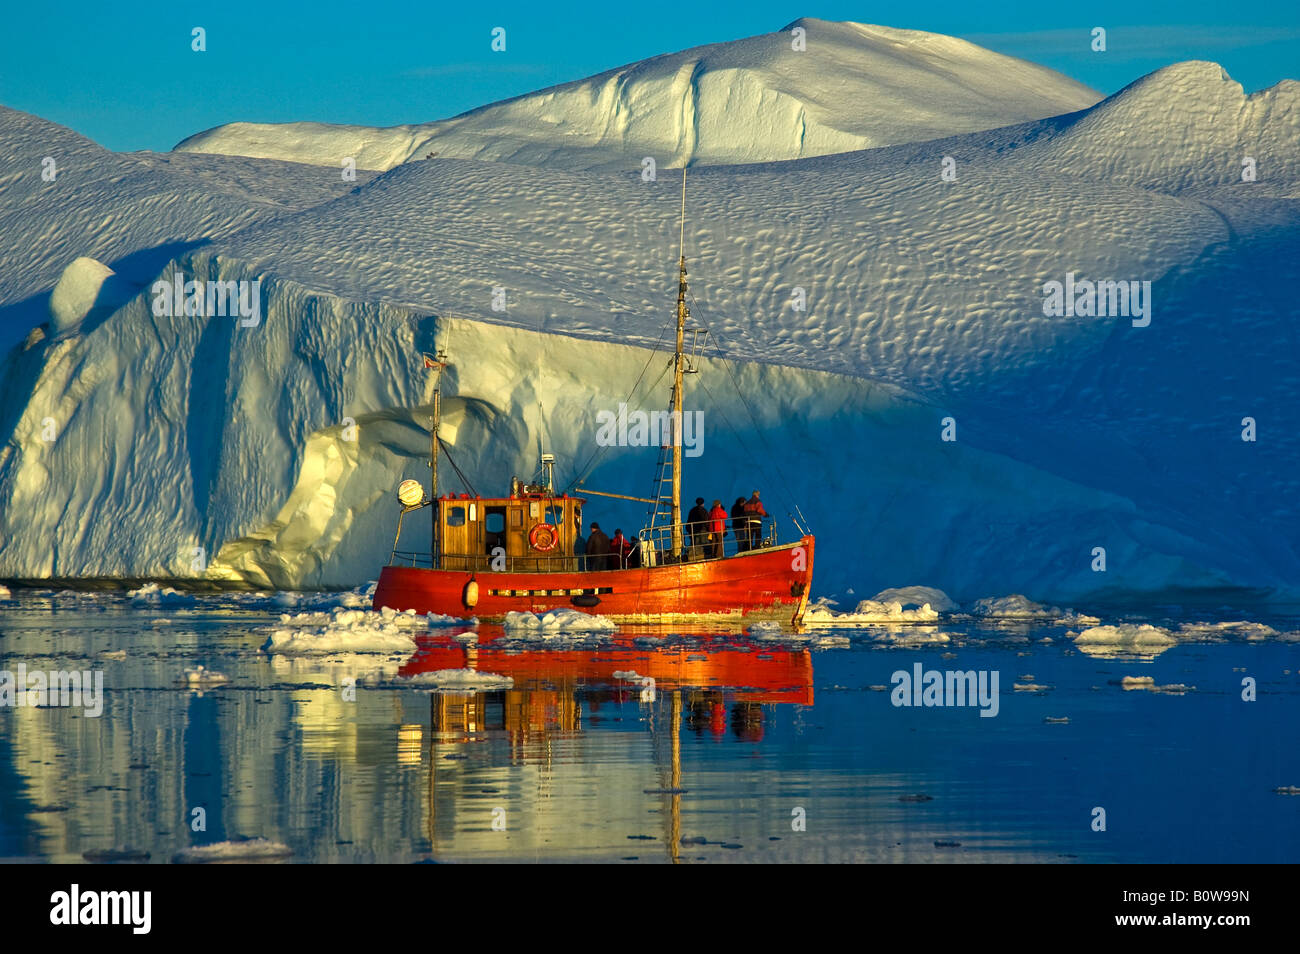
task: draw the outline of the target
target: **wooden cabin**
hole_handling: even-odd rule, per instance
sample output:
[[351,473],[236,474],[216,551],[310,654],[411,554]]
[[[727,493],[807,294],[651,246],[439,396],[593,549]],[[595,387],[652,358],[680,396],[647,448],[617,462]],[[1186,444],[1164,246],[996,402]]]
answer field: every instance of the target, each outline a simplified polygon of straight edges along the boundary
[[467,494],[447,494],[436,501],[440,558],[439,565],[442,569],[516,572],[573,571],[580,569],[575,549],[576,540],[582,535],[582,509],[585,499],[566,495],[553,496],[528,485],[519,485],[511,496],[500,498],[473,497]]

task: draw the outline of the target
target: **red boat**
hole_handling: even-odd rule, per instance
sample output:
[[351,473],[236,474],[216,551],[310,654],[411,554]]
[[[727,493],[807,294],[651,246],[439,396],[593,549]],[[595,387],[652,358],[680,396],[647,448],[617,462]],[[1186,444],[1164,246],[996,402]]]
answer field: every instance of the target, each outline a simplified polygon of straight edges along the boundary
[[[711,536],[707,524],[683,525],[681,506],[684,374],[695,372],[685,351],[688,289],[684,251],[685,173],[683,177],[683,242],[680,256],[671,409],[660,419],[672,432],[661,446],[656,497],[647,498],[579,489],[579,493],[643,502],[653,507],[648,527],[640,532],[631,554],[591,555],[583,551],[582,497],[554,492],[553,455],[541,454],[539,481],[532,484],[513,479],[509,496],[438,495],[438,463],[442,453],[461,474],[439,434],[440,410],[439,388],[435,386],[431,450],[432,494],[427,496],[418,481],[405,480],[397,491],[402,506],[392,558],[380,573],[373,606],[500,622],[512,611],[542,613],[561,608],[577,609],[622,623],[743,623],[769,619],[798,626],[806,609],[812,577],[814,538],[791,516],[800,535],[794,542],[778,543],[775,520],[758,518],[737,533]],[[432,506],[432,553],[421,554],[399,551],[403,518],[411,512]],[[434,369],[440,383],[447,356],[440,352],[436,358],[425,354],[425,367]]]

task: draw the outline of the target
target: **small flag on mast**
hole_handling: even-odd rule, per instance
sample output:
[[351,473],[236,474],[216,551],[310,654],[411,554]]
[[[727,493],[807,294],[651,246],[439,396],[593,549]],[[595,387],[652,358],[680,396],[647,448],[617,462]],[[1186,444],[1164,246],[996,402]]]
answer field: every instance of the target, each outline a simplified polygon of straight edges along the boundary
[[422,353],[423,363],[423,367],[426,369],[435,368],[445,368],[445,363],[438,361],[435,357],[430,355],[427,353]]

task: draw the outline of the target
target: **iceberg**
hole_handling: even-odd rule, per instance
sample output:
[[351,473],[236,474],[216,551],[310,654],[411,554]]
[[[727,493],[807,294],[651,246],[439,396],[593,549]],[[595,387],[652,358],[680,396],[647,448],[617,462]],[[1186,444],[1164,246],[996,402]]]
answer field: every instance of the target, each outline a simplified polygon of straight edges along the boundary
[[[827,133],[796,158],[788,140],[774,155],[714,153],[703,139],[675,154],[696,163],[687,231],[700,323],[711,331],[699,358],[705,453],[687,463],[685,494],[729,498],[759,485],[790,538],[796,499],[817,536],[816,595],[872,592],[896,579],[923,580],[961,602],[1016,590],[1059,605],[1207,592],[1246,603],[1300,596],[1300,370],[1285,349],[1260,349],[1293,333],[1292,289],[1299,286],[1300,84],[1288,81],[1249,96],[1214,63],[1167,66],[1097,103],[1063,83],[1037,108],[1006,100],[978,131],[948,125],[873,140],[863,126],[850,146]],[[461,469],[480,487],[502,472],[531,473],[539,438],[560,461],[561,481],[630,486],[653,462],[655,449],[613,448],[592,464],[598,413],[626,401],[658,407],[662,393],[627,390],[663,332],[658,307],[673,284],[679,178],[662,171],[657,180],[502,145],[468,157],[405,162],[345,184],[297,162],[192,152],[119,156],[40,118],[0,109],[0,135],[18,164],[37,168],[54,143],[87,172],[74,200],[28,176],[0,190],[0,327],[9,339],[0,409],[0,578],[198,579],[266,590],[357,587],[389,558],[397,515],[390,493],[402,479],[426,475],[431,389],[419,353],[449,348],[443,407]],[[1151,281],[1152,321],[1043,315],[1043,285],[1067,276]],[[148,286],[184,281],[260,282],[261,322],[153,314]],[[742,59],[714,71],[747,91],[772,83],[775,59],[747,67]],[[854,120],[822,101],[806,113],[812,130]],[[1232,161],[1244,142],[1265,174],[1247,185]],[[899,595],[858,615],[904,619],[912,599]],[[288,632],[267,646],[330,645],[331,634]],[[663,98],[699,104],[701,122],[727,123],[713,97]],[[889,46],[888,33],[846,27],[847,42]],[[912,38],[903,47],[956,57],[959,45]],[[379,652],[408,644],[409,630],[387,621]],[[718,50],[681,61],[721,64],[730,53]],[[1005,71],[995,98],[1024,83]],[[944,157],[956,160],[956,180],[940,178]],[[590,513],[633,514],[604,501]],[[593,129],[611,106],[594,104]]]

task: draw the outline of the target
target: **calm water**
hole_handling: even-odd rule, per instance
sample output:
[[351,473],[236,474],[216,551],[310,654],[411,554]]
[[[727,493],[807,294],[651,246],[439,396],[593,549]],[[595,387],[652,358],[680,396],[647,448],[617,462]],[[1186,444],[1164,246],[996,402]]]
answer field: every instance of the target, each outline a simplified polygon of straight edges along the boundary
[[[849,640],[843,647],[816,640],[637,633],[561,645],[512,641],[484,626],[475,644],[442,629],[421,636],[417,653],[285,658],[260,651],[281,608],[268,601],[205,596],[190,606],[139,607],[122,595],[17,592],[0,606],[0,669],[103,671],[105,709],[99,719],[62,706],[0,708],[0,857],[73,862],[96,850],[128,846],[165,863],[183,848],[238,838],[265,837],[292,847],[295,861],[635,860],[660,862],[811,861],[1300,861],[1300,798],[1272,790],[1300,784],[1300,641],[1232,639],[1182,643],[1152,658],[1090,656],[1075,650],[1062,625],[957,623],[816,632]],[[975,707],[895,707],[883,685],[917,662],[926,669],[998,671],[999,713],[983,719]],[[511,675],[514,688],[477,694],[393,687],[394,676],[465,667]],[[199,664],[229,677],[225,686],[195,692],[176,681]],[[1123,689],[1125,675],[1196,688],[1183,693]],[[654,676],[653,701],[614,671]],[[349,701],[339,684],[379,673]],[[1240,698],[1247,675],[1258,683],[1258,701]],[[1095,807],[1106,809],[1106,832],[1091,830]],[[206,811],[206,831],[190,828],[196,807]]]

